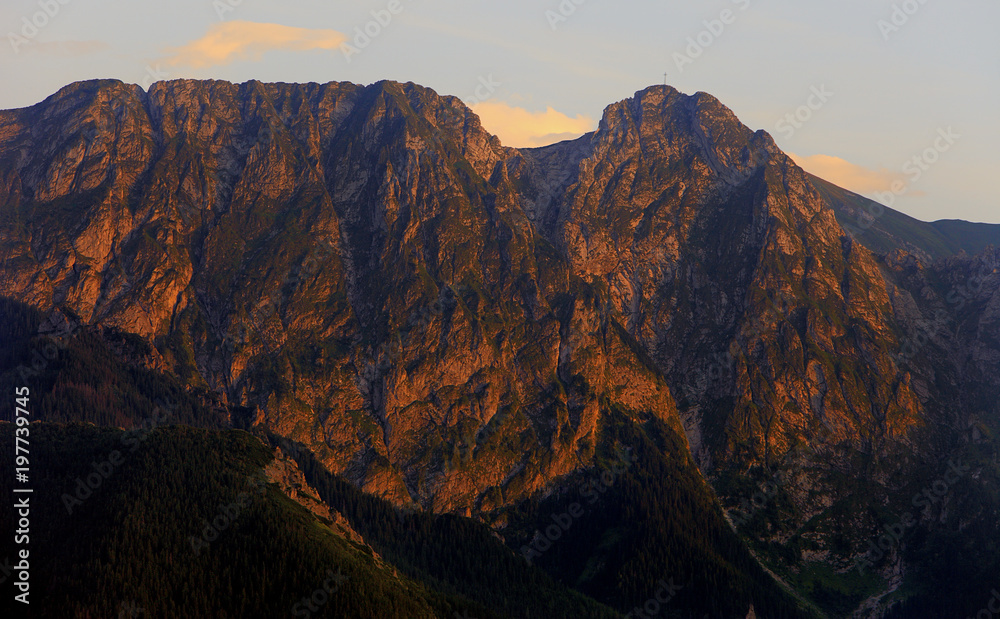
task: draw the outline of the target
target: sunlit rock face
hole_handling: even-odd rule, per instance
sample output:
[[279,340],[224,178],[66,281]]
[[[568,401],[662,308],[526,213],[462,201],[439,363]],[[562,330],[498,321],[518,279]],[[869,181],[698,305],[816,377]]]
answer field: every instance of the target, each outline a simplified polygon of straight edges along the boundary
[[[846,234],[812,181],[762,131],[752,132],[715,98],[656,86],[607,108],[597,132],[540,149],[505,148],[460,101],[412,84],[279,84],[176,81],[153,84],[148,93],[117,81],[75,83],[32,108],[0,112],[0,240],[3,292],[19,301],[141,335],[157,348],[155,364],[255,412],[257,423],[306,445],[332,470],[392,502],[476,515],[553,488],[567,474],[593,466],[610,416],[659,421],[682,438],[711,480],[758,464],[788,469],[803,523],[850,491],[832,476],[860,452],[879,459],[929,449],[928,424],[975,425],[970,411],[957,405],[964,389],[997,390],[1000,310],[995,253],[926,265],[904,251],[880,257]],[[908,356],[898,354],[937,313],[954,326]],[[959,308],[951,289],[975,276],[980,283]],[[888,484],[884,468],[876,467],[865,483]]]

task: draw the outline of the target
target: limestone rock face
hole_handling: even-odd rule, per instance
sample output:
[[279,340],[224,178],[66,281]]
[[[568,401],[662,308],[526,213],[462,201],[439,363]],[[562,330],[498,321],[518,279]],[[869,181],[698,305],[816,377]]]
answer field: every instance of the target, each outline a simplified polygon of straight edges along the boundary
[[[371,493],[437,511],[480,515],[550,488],[566,475],[593,466],[611,419],[660,422],[688,440],[694,459],[712,480],[757,466],[787,470],[799,526],[852,492],[841,480],[859,452],[875,459],[863,484],[890,485],[884,463],[897,454],[927,452],[932,423],[977,432],[977,416],[995,412],[1000,364],[997,252],[927,264],[903,251],[877,255],[844,232],[815,183],[761,131],[751,131],[715,98],[656,85],[607,108],[597,132],[547,147],[518,150],[504,147],[459,100],[413,84],[280,84],[173,81],[142,89],[111,80],[71,84],[35,107],[0,112],[0,280],[4,294],[45,310],[57,310],[140,335],[157,349],[155,365],[217,393],[227,403],[256,409],[255,422],[309,447],[325,465]],[[829,558],[820,538],[810,557]]]
[[532,223],[520,188],[541,168],[482,129],[477,117],[458,100],[408,83],[302,85],[181,81],[154,84],[148,91],[104,80],[70,85],[37,106],[0,113],[0,191],[4,293],[45,310],[56,308],[142,336],[156,346],[160,366],[220,393],[228,403],[257,408],[256,421],[310,446],[328,467],[377,495],[439,511],[487,510],[539,491],[560,476],[592,465],[603,417],[613,408],[637,419],[656,417],[680,433],[681,426],[666,379],[637,347],[599,287],[580,278]]
[[[703,93],[688,97],[666,87],[653,87],[607,109],[598,132],[580,139],[589,145],[570,180],[535,219],[543,233],[565,252],[579,277],[599,282],[629,332],[667,373],[704,466],[714,457],[745,462],[766,462],[786,454],[799,438],[824,435],[829,443],[867,444],[874,441],[900,440],[917,419],[916,397],[885,349],[897,345],[885,280],[874,257],[845,234],[804,172],[777,148],[767,133],[750,131],[714,98]],[[528,153],[540,164],[573,158],[578,146],[564,143]],[[705,425],[702,412],[720,407],[728,408],[724,423]]]

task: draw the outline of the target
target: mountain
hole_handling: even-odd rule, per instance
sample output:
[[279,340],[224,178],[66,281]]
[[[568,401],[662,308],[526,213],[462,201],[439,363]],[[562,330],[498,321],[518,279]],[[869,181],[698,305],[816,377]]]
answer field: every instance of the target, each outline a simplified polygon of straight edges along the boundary
[[[36,484],[60,487],[64,494],[39,495],[32,526],[46,534],[36,536],[32,549],[33,617],[120,616],[363,617],[451,617],[459,616],[500,617],[487,606],[498,594],[527,616],[617,617],[613,611],[553,583],[540,571],[525,568],[488,532],[459,531],[449,539],[449,553],[471,552],[462,543],[476,541],[482,557],[510,554],[510,559],[488,563],[502,568],[491,574],[496,585],[512,566],[525,572],[517,587],[486,589],[468,577],[451,578],[468,595],[439,593],[425,573],[413,572],[412,578],[375,551],[341,514],[321,503],[295,463],[260,438],[235,430],[215,431],[169,426],[123,431],[90,426],[37,424],[32,428],[39,465],[33,471]],[[431,548],[441,542],[421,529],[456,531],[442,519],[429,518],[405,534]],[[369,516],[376,515],[386,528],[408,528],[389,505],[369,500]],[[104,481],[87,493],[76,486],[99,468]],[[4,455],[13,458],[13,431],[4,423]],[[339,500],[358,501],[360,492],[348,486],[336,494]],[[438,568],[460,570],[459,561],[443,560]],[[2,607],[15,613],[19,608],[5,595]]]
[[[74,83],[32,108],[0,112],[0,276],[17,344],[0,371],[3,384],[31,383],[41,394],[40,419],[133,427],[162,392],[184,401],[184,424],[252,429],[293,455],[321,496],[361,531],[365,517],[324,489],[346,483],[400,507],[476,520],[553,578],[623,613],[648,599],[664,579],[682,584],[670,608],[690,616],[788,616],[872,616],[933,603],[974,613],[979,590],[988,598],[997,489],[992,452],[997,425],[1000,359],[998,250],[984,248],[993,228],[977,227],[978,240],[958,241],[959,224],[919,224],[889,210],[860,236],[841,226],[868,203],[799,169],[763,131],[752,132],[712,96],[655,85],[607,108],[597,131],[566,143],[520,150],[504,147],[459,100],[413,84],[280,84],[173,81],[143,89],[113,81]],[[966,470],[877,556],[869,550],[917,491],[934,485],[960,456]],[[399,548],[392,531],[362,531],[413,578],[441,591],[465,594],[451,573],[437,573]],[[956,536],[983,559],[971,570],[939,572],[940,548]],[[57,357],[36,359],[53,332],[62,334]]]
[[930,262],[962,253],[978,254],[990,247],[1000,247],[1000,225],[967,222],[958,220],[941,220],[933,222],[922,222],[864,197],[836,186],[810,174],[811,181],[837,216],[838,222],[857,240],[874,253],[885,254],[897,249],[902,249],[926,262]]

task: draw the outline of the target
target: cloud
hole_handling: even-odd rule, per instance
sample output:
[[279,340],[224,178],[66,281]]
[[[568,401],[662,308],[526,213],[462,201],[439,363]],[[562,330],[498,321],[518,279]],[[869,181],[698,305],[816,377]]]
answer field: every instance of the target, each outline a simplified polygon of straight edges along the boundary
[[165,60],[169,65],[184,65],[197,68],[229,64],[235,60],[259,60],[265,52],[276,50],[304,51],[317,49],[334,50],[347,40],[346,36],[336,30],[299,28],[276,24],[241,21],[230,21],[213,25],[205,36],[181,47],[168,49],[170,57]]
[[852,163],[840,158],[821,154],[804,157],[799,156],[793,153],[787,153],[803,169],[823,179],[859,194],[869,194],[888,191],[894,182],[904,180],[903,174],[882,168],[876,171]]
[[484,101],[470,107],[480,118],[484,127],[492,133],[498,136],[505,145],[519,148],[543,146],[564,140],[575,138],[596,128],[596,123],[592,118],[581,115],[572,118],[550,107],[543,111],[534,112],[499,101]]

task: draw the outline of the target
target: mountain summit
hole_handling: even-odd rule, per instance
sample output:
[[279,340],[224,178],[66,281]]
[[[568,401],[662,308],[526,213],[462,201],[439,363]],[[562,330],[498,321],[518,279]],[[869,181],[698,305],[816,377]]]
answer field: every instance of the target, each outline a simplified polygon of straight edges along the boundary
[[[179,80],[141,88],[110,80],[72,84],[34,107],[0,112],[0,277],[5,295],[62,322],[132,334],[149,347],[138,363],[210,395],[231,413],[230,424],[260,430],[301,445],[330,472],[398,505],[473,517],[501,530],[517,521],[516,507],[565,494],[569,481],[599,468],[636,433],[707,496],[718,495],[747,544],[789,587],[826,609],[875,605],[915,565],[915,588],[927,585],[926,557],[901,555],[875,560],[862,587],[852,570],[898,499],[934,477],[941,457],[969,448],[995,425],[1000,379],[1000,297],[995,248],[974,256],[922,253],[883,225],[877,235],[852,235],[839,224],[859,205],[852,196],[803,172],[764,131],[751,131],[714,97],[655,85],[607,108],[595,133],[534,150],[505,148],[461,101],[413,84],[274,84]],[[927,513],[927,536],[937,535],[934,520],[967,527],[986,511]],[[785,479],[764,506],[746,509],[758,482]],[[759,524],[764,509],[777,519]]]

